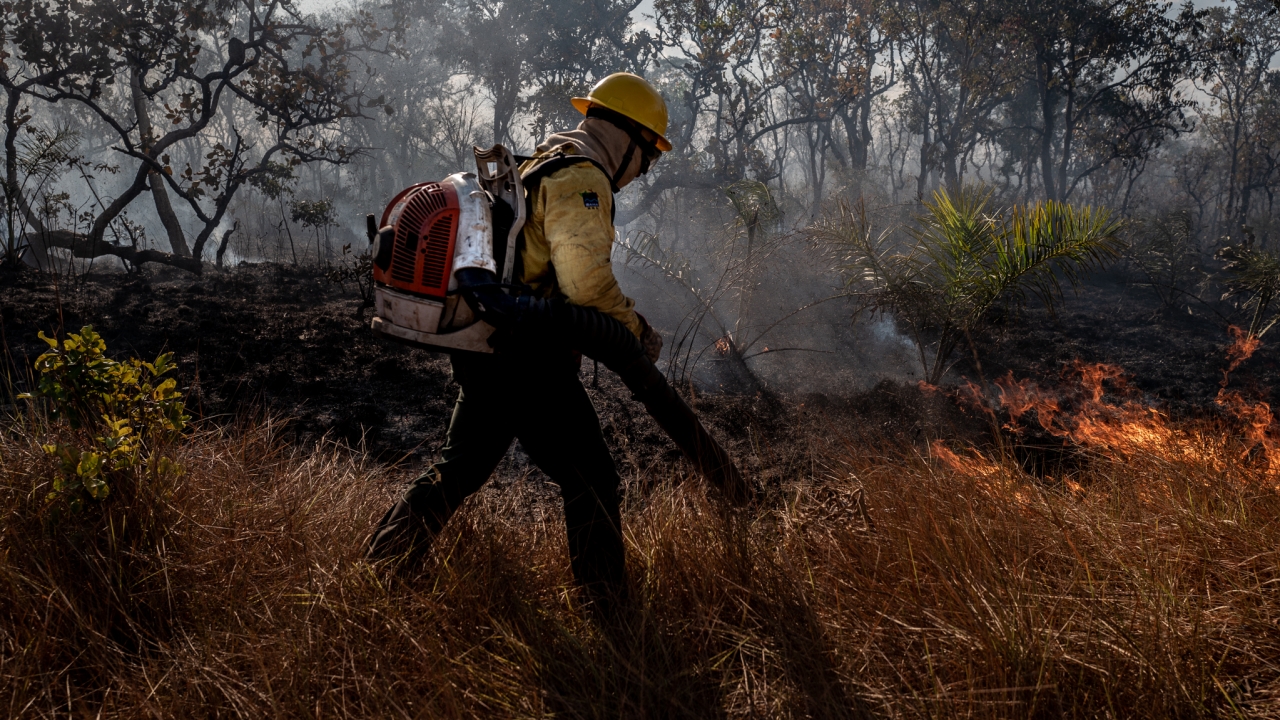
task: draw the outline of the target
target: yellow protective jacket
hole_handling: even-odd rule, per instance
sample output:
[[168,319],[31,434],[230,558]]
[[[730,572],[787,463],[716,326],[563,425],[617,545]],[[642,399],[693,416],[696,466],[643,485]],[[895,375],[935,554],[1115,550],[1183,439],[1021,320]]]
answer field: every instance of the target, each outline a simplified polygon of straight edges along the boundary
[[530,213],[523,230],[524,244],[521,256],[523,269],[522,280],[543,297],[561,296],[576,305],[595,308],[619,320],[639,338],[642,330],[641,322],[634,310],[634,301],[623,294],[612,271],[611,254],[615,233],[612,221],[613,197],[609,180],[595,164],[585,161],[560,169],[545,177],[532,191]]

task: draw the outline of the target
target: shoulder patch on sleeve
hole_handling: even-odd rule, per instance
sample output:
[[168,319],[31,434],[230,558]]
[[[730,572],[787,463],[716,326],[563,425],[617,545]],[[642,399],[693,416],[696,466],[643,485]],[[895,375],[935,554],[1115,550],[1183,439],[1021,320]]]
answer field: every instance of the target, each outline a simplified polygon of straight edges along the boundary
[[593,191],[583,191],[578,194],[582,197],[584,208],[594,210],[600,207],[599,197],[597,193]]

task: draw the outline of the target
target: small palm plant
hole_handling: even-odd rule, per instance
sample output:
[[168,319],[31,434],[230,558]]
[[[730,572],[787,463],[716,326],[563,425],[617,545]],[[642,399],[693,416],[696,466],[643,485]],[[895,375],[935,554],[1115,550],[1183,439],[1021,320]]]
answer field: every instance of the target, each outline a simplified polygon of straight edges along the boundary
[[1280,255],[1254,247],[1255,238],[1249,228],[1245,228],[1245,239],[1240,244],[1224,246],[1216,255],[1217,259],[1224,261],[1223,271],[1225,290],[1222,299],[1236,301],[1237,306],[1251,311],[1251,318],[1247,337],[1259,338],[1272,328],[1280,318],[1280,313],[1268,317],[1269,309],[1280,291]]
[[821,222],[811,230],[816,238],[836,250],[837,264],[845,273],[855,295],[863,299],[862,311],[889,313],[914,337],[924,378],[936,385],[951,366],[963,340],[972,347],[971,334],[990,320],[990,310],[1001,304],[1022,305],[1033,295],[1052,311],[1062,294],[1063,281],[1076,288],[1083,273],[1117,257],[1122,248],[1118,225],[1106,210],[1047,201],[1002,211],[989,211],[991,191],[971,185],[954,192],[937,191],[913,227],[907,229],[908,242],[896,242],[898,235],[893,229],[875,233],[863,207],[843,206],[838,217]]

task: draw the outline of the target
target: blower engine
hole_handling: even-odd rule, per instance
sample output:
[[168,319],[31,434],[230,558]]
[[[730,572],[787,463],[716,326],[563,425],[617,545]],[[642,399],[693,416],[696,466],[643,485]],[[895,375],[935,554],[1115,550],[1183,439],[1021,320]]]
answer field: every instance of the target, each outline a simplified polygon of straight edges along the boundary
[[368,216],[375,289],[375,316],[371,325],[375,334],[433,350],[448,351],[493,352],[487,341],[495,328],[477,317],[458,292],[458,272],[469,268],[487,270],[509,285],[514,271],[517,239],[525,221],[524,193],[514,156],[500,144],[486,150],[475,149],[478,173],[455,173],[440,181],[420,183],[401,191],[388,205],[376,227],[373,215]]
[[[511,294],[518,238],[526,220],[524,189],[514,156],[499,144],[487,150],[474,149],[478,173],[457,173],[440,181],[416,184],[395,196],[379,221],[367,215],[375,286],[375,314],[371,327],[377,335],[436,351],[493,353],[489,340],[497,324],[507,328],[517,324],[523,333],[522,340],[572,347],[612,369],[685,455],[735,503],[747,502],[751,493],[732,461],[644,353],[637,337],[619,321],[597,310],[550,299]],[[560,157],[560,162],[586,161],[586,157]]]

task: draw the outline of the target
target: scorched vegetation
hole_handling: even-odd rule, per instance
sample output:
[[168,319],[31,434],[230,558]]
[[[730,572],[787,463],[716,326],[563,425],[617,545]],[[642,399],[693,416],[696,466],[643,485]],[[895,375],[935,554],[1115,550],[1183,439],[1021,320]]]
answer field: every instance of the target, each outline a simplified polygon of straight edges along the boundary
[[[0,705],[9,716],[180,717],[1031,717],[1258,717],[1274,715],[1280,702],[1280,603],[1274,590],[1280,541],[1280,477],[1267,459],[1271,449],[1230,421],[1172,422],[1114,397],[1116,372],[1093,373],[1077,391],[1002,385],[1014,438],[1020,423],[1051,429],[1069,443],[1071,458],[1030,475],[1015,454],[939,442],[923,446],[886,440],[877,428],[810,417],[803,446],[814,473],[768,482],[758,507],[731,513],[695,478],[676,468],[629,487],[624,520],[635,603],[622,623],[600,626],[583,612],[570,574],[557,502],[528,477],[479,496],[451,523],[421,572],[395,577],[358,561],[360,541],[393,490],[381,481],[402,473],[331,442],[305,447],[283,441],[280,422],[269,416],[193,424],[167,451],[182,470],[158,493],[89,497],[76,512],[50,513],[49,489],[65,470],[43,445],[72,429],[55,395],[7,421],[0,442]],[[765,478],[782,450],[762,445],[755,456]],[[156,532],[133,532],[138,517],[164,518]]]
[[[25,718],[1054,717],[1280,717],[1280,431],[1268,402],[1280,372],[1274,341],[1280,294],[1280,15],[1270,0],[1213,3],[969,0],[428,0],[390,3],[275,0],[0,0],[0,195],[0,716]],[[374,290],[365,221],[405,187],[475,168],[472,148],[500,143],[519,155],[581,119],[569,100],[616,70],[643,74],[665,97],[673,149],[618,197],[613,272],[666,344],[659,363],[761,492],[754,506],[728,511],[609,372],[581,374],[625,484],[624,524],[633,604],[614,621],[594,621],[570,575],[558,493],[517,447],[447,527],[423,565],[399,574],[360,561],[362,541],[387,503],[437,457],[455,394],[446,358],[379,341],[369,331]]]

